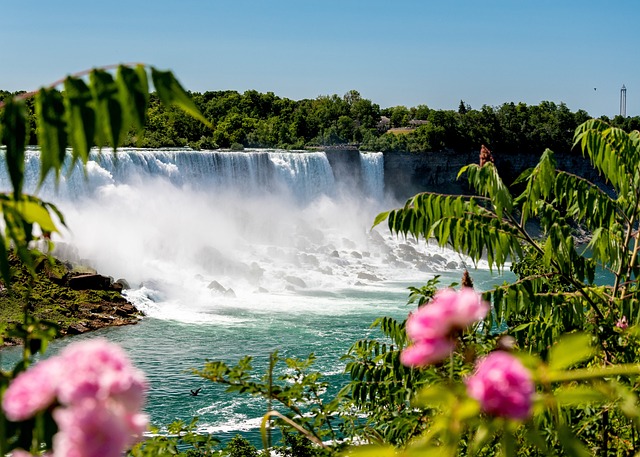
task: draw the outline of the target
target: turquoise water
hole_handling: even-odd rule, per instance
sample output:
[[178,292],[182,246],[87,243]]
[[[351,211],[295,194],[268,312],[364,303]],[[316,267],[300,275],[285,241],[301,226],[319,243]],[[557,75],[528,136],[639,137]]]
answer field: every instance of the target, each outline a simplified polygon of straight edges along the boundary
[[[242,433],[258,443],[259,437],[259,423],[266,410],[266,402],[260,398],[232,395],[224,392],[224,388],[189,373],[190,369],[203,367],[206,360],[222,360],[232,364],[245,355],[253,356],[257,375],[264,374],[268,361],[269,354],[276,350],[284,357],[304,357],[313,352],[317,357],[315,368],[323,373],[332,387],[328,393],[336,392],[346,381],[340,356],[357,340],[377,333],[369,325],[378,317],[387,315],[403,320],[411,308],[406,305],[407,283],[381,283],[376,290],[360,291],[354,290],[334,291],[331,297],[318,297],[316,310],[296,311],[295,299],[291,298],[291,310],[284,312],[265,309],[248,312],[241,309],[230,309],[226,312],[244,322],[234,324],[210,322],[199,324],[147,317],[134,326],[105,329],[85,335],[63,339],[52,344],[48,354],[53,354],[66,344],[88,338],[104,337],[123,346],[136,365],[146,373],[151,385],[146,410],[155,426],[163,426],[177,419],[188,421],[194,416],[199,416],[201,428],[224,440]],[[491,278],[486,270],[472,272],[478,288],[486,288],[501,280]],[[2,350],[2,361],[5,368],[19,357],[18,349]],[[442,284],[459,280],[457,272],[443,272]],[[190,396],[190,389],[203,388],[198,396]]]

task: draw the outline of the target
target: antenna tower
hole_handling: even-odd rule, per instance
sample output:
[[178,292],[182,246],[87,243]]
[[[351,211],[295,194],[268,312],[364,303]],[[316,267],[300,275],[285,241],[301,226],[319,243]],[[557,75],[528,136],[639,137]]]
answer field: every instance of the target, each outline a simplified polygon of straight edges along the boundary
[[624,84],[623,85],[620,91],[620,116],[627,118],[626,117],[626,88]]

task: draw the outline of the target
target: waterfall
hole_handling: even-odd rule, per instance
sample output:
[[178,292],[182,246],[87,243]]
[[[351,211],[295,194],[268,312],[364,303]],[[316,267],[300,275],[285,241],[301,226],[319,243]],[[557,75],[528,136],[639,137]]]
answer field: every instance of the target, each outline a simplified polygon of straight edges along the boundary
[[377,201],[381,201],[384,195],[384,155],[379,151],[378,153],[360,153],[362,184],[363,191],[365,195]]
[[[106,186],[133,185],[152,180],[166,180],[176,187],[203,191],[230,192],[246,195],[261,195],[265,192],[291,195],[295,201],[305,204],[322,195],[334,196],[336,181],[332,168],[324,152],[296,152],[277,150],[251,150],[240,152],[218,151],[194,151],[182,149],[150,149],[121,148],[115,154],[110,150],[92,149],[84,172],[80,163],[73,164],[67,163],[61,173],[59,183],[55,183],[52,176],[48,177],[39,192],[44,198],[56,198],[73,199],[83,196],[89,196]],[[367,159],[363,160],[363,175],[367,177],[366,195],[378,198],[382,196],[381,154],[367,154]],[[29,148],[26,153],[25,174],[25,191],[32,193],[36,190],[39,178],[39,153],[37,148]],[[7,172],[3,167],[0,171],[0,189],[9,191],[9,181]]]

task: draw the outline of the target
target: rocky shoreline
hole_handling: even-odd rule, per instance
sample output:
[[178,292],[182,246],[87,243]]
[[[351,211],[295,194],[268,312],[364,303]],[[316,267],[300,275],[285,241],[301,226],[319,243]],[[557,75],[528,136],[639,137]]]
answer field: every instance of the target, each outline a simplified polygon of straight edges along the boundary
[[[129,287],[125,280],[114,281],[112,278],[98,274],[94,269],[65,262],[42,255],[36,261],[36,276],[32,279],[27,271],[16,258],[11,258],[12,280],[10,286],[0,288],[0,317],[5,323],[21,322],[25,305],[31,314],[37,318],[54,324],[58,330],[58,337],[80,334],[107,327],[137,324],[143,315],[122,294],[122,290]],[[4,337],[3,346],[16,345],[22,343],[19,339]]]

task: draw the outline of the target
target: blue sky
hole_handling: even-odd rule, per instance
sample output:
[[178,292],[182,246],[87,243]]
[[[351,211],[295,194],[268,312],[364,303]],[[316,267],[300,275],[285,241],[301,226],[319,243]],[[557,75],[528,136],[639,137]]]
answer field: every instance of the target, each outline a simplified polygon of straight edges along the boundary
[[496,106],[510,101],[536,104],[543,100],[566,103],[571,110],[584,109],[594,116],[618,114],[621,85],[627,86],[627,115],[640,115],[640,3],[636,0],[617,1],[567,0],[441,0],[437,1],[275,0],[209,0],[155,1],[0,0],[0,90],[32,90],[71,73],[93,67],[123,62],[142,62],[173,70],[185,87],[192,90],[257,90],[295,99],[345,93],[353,88],[382,107],[425,104],[436,109],[456,109],[461,99],[478,109],[484,104]]

